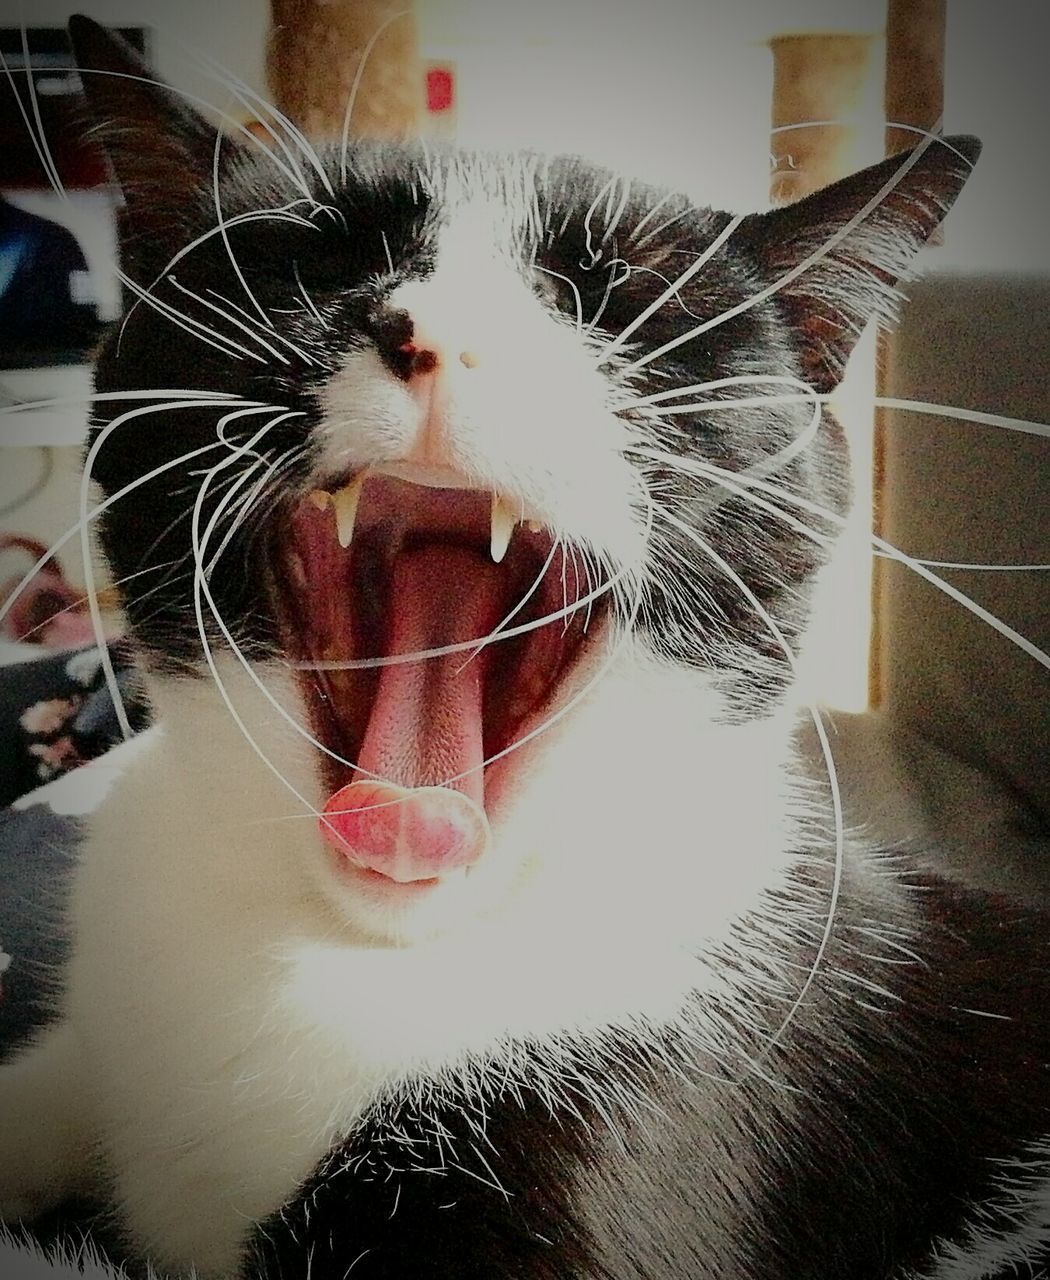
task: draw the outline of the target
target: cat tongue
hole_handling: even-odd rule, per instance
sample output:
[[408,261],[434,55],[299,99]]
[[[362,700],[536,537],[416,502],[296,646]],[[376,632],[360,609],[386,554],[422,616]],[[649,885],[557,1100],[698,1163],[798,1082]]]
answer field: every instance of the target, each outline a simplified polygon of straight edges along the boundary
[[[356,781],[336,792],[327,802],[320,826],[326,839],[355,864],[402,882],[429,879],[477,860],[487,848],[489,830],[483,807],[483,736],[482,705],[487,649],[474,658],[468,650],[380,667],[376,694],[358,757],[359,770],[375,779]],[[435,545],[399,555],[394,565],[388,603],[387,653],[398,654],[438,648],[486,635],[499,620],[503,596],[501,571],[490,560],[463,548]]]

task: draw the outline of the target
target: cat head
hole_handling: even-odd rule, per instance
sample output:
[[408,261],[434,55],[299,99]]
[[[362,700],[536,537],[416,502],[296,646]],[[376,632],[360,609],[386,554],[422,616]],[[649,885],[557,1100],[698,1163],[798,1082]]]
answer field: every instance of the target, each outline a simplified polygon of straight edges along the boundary
[[[843,436],[824,404],[866,322],[891,316],[900,280],[960,189],[979,149],[971,138],[934,139],[785,208],[738,218],[572,158],[503,157],[359,142],[313,149],[292,132],[265,144],[236,128],[221,135],[114,37],[82,17],[70,24],[92,116],[125,197],[121,247],[130,305],[98,354],[90,471],[110,500],[99,533],[145,661],[157,672],[211,679],[219,658],[235,670],[294,673],[293,714],[309,744],[320,798],[373,774],[411,788],[452,785],[499,831],[529,799],[536,763],[619,669],[692,676],[718,688],[717,714],[738,720],[765,716],[791,680],[789,652],[805,628],[809,590],[848,494]],[[624,752],[646,752],[636,726],[621,726]],[[128,403],[104,398],[125,391],[156,397]]]

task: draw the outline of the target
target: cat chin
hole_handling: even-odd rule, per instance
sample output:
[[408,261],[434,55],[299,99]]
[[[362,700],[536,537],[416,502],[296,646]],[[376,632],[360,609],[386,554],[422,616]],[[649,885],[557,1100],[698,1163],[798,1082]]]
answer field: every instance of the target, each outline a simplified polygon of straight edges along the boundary
[[[655,932],[694,948],[721,934],[762,888],[791,823],[791,792],[786,768],[792,713],[728,728],[722,697],[709,681],[657,661],[643,645],[633,641],[611,658],[607,646],[593,645],[573,676],[580,703],[494,766],[491,847],[476,864],[422,885],[402,885],[352,866],[321,837],[316,814],[324,803],[316,748],[292,726],[307,723],[296,680],[278,664],[247,670],[231,656],[217,658],[218,682],[161,677],[152,684],[163,743],[147,786],[159,813],[152,839],[162,841],[166,813],[184,848],[197,848],[226,893],[248,905],[260,895],[304,906],[322,931],[342,931],[345,944],[410,946],[481,923],[524,921],[524,931],[562,927],[575,938],[603,931]],[[231,780],[222,793],[207,784],[225,770]],[[743,795],[739,778],[756,780]]]

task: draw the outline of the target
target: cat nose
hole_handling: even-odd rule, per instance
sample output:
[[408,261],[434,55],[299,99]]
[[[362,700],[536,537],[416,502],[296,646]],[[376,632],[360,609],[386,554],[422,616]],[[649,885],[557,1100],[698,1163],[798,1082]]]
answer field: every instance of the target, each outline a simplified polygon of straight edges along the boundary
[[441,375],[451,361],[456,361],[467,368],[475,368],[478,362],[476,354],[468,349],[456,349],[462,345],[441,336],[407,311],[400,310],[384,314],[373,321],[372,329],[378,352],[389,369],[402,381],[412,383],[432,375]]

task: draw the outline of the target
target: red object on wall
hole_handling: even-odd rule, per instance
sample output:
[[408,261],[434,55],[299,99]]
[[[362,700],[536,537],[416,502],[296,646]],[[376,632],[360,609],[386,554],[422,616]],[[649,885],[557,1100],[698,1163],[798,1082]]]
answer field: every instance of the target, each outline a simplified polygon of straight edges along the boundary
[[426,71],[426,96],[427,110],[431,113],[442,113],[450,110],[454,107],[455,91],[455,82],[453,72],[448,67],[432,67]]

